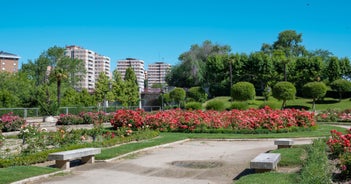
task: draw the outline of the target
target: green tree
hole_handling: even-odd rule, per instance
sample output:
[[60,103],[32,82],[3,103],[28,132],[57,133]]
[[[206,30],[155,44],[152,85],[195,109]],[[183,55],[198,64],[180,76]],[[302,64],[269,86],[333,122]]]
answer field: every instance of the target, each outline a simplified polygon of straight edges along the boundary
[[302,33],[297,34],[295,30],[286,30],[284,31],[279,33],[278,38],[279,39],[272,44],[274,50],[282,50],[287,58],[294,57],[302,56],[307,54],[305,47],[299,44],[302,42]]
[[182,88],[176,88],[172,90],[169,94],[170,98],[178,104],[178,107],[180,107],[181,102],[183,102],[185,100],[186,94],[185,90]]
[[12,73],[4,72],[0,72],[0,90],[4,92],[3,95],[8,93],[6,92],[10,93],[12,97],[10,98],[14,97],[15,99],[11,100],[10,106],[13,107],[29,107],[32,105],[36,105],[34,96],[33,94],[36,88],[34,87],[34,83],[29,79],[22,72]]
[[287,99],[288,100],[293,100],[295,97],[296,93],[296,89],[294,85],[292,83],[284,81],[285,82],[279,82],[276,84],[274,86],[272,91],[273,97],[279,100],[281,100],[283,101],[281,109],[285,108]]
[[339,59],[340,70],[342,78],[346,78],[351,79],[351,66],[349,58],[346,57],[344,58]]
[[328,62],[325,73],[326,73],[327,76],[330,82],[334,81],[341,78],[341,72],[338,58],[336,57],[331,57],[329,61]]
[[188,97],[197,102],[202,102],[202,103],[206,101],[207,99],[207,93],[205,91],[202,87],[196,86],[198,87],[193,87],[188,90],[187,95]]
[[136,76],[132,68],[127,68],[124,79],[125,88],[125,92],[127,99],[128,106],[136,106],[140,100],[139,95],[140,92]]
[[330,85],[333,90],[338,92],[339,96],[339,100],[340,102],[342,98],[342,94],[345,92],[351,91],[351,82],[348,81],[343,79],[338,79],[334,81],[330,84]]
[[322,82],[309,82],[303,86],[302,91],[303,95],[308,98],[312,98],[313,100],[313,102],[312,109],[315,110],[315,104],[316,100],[321,98],[325,96],[327,91],[327,86]]
[[[269,45],[264,45],[266,49],[265,48],[266,53],[267,51],[271,51],[272,55],[277,61],[279,63],[283,66],[284,77],[284,81],[287,81],[288,73],[288,66],[287,68],[288,63],[294,61],[296,57],[303,56],[307,54],[308,53],[304,47],[300,44],[302,41],[302,35],[301,33],[299,34],[295,32],[297,31],[291,30],[286,30],[284,31],[279,33],[278,38],[273,44],[273,45],[269,47]],[[262,51],[263,49],[263,45],[261,49]],[[267,49],[267,48],[271,48],[272,49]]]
[[19,98],[13,93],[12,93],[9,91],[5,89],[1,89],[0,92],[0,108],[4,108],[15,107],[19,104]]
[[67,74],[62,68],[56,67],[57,68],[53,68],[55,69],[51,71],[50,76],[56,81],[57,93],[57,103],[60,108],[61,96],[61,86],[63,81],[68,78]]
[[315,81],[319,81],[323,71],[323,63],[321,58],[319,57],[298,57],[295,63],[295,67],[293,73],[294,73],[292,82],[296,83],[295,84],[296,88],[301,90],[303,86],[307,83]]
[[100,104],[104,104],[102,106],[106,107],[106,103],[108,99],[108,93],[110,90],[110,86],[111,82],[109,80],[108,76],[103,72],[102,71],[99,75],[98,79],[95,85],[95,91],[94,96],[95,94],[95,98]]
[[231,62],[228,58],[228,56],[222,55],[214,55],[208,57],[206,63],[206,76],[206,85],[207,87],[208,85],[211,96],[220,96],[229,95],[230,81],[229,77],[230,67],[227,63],[227,62]]
[[179,57],[181,63],[172,68],[167,78],[167,83],[172,86],[187,87],[199,86],[203,86],[205,78],[205,67],[206,61],[209,56],[218,55],[227,55],[230,51],[230,47],[226,45],[222,46],[217,44],[214,44],[210,41],[204,41],[201,46],[196,44],[191,46],[190,50],[181,54]]
[[272,82],[275,78],[276,74],[274,70],[274,65],[272,60],[271,57],[263,52],[256,52],[250,54],[248,60],[250,61],[247,63],[246,70],[244,66],[244,71],[243,73],[247,74],[252,77],[247,77],[247,79],[252,79],[250,80],[246,80],[244,81],[250,82],[259,89],[263,90],[265,86]]
[[121,103],[122,106],[127,107],[128,105],[128,99],[126,93],[126,89],[125,84],[120,73],[116,70],[113,73],[112,94],[113,93],[114,98],[117,102]]
[[231,96],[233,100],[243,101],[252,100],[254,99],[256,94],[255,89],[253,84],[249,82],[239,82],[235,84],[234,84],[231,89]]
[[84,88],[79,94],[79,104],[81,104],[83,106],[90,106],[95,105],[97,104],[97,100],[95,99],[94,95],[91,95],[88,91],[88,90]]

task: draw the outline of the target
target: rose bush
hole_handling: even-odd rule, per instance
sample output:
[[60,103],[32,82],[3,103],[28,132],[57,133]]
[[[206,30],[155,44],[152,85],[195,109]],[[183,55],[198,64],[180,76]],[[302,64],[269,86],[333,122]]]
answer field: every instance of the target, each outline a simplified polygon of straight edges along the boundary
[[351,128],[350,130],[349,128],[348,133],[344,134],[335,130],[331,130],[331,136],[327,142],[327,144],[329,147],[331,151],[334,156],[339,158],[340,162],[340,167],[342,176],[346,179],[351,177]]
[[14,116],[12,112],[10,112],[10,113],[2,115],[0,118],[0,127],[3,132],[17,131],[21,129],[22,126],[26,124],[26,121],[22,118],[18,116]]
[[164,111],[160,111],[151,113],[147,113],[142,110],[132,111],[134,110],[118,110],[110,124],[116,128],[129,126],[135,129],[145,126],[162,131],[180,131],[191,132],[195,130],[212,129],[250,130],[262,129],[266,129],[270,131],[278,131],[283,129],[288,131],[293,129],[291,128],[302,127],[307,128],[315,126],[314,113],[292,109],[278,110],[273,110],[267,107],[262,109],[235,110],[220,112],[211,110],[207,111],[196,110],[190,111],[186,111],[179,109],[175,109]]

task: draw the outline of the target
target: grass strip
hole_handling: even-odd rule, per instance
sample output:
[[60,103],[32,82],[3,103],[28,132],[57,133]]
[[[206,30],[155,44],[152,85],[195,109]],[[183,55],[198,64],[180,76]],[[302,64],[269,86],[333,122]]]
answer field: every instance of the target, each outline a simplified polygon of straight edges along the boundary
[[295,147],[291,148],[287,148],[279,149],[271,151],[271,153],[280,153],[281,155],[281,159],[279,163],[278,162],[278,166],[283,167],[290,167],[302,165],[307,156],[307,153],[305,149],[300,147]]
[[46,167],[26,166],[13,166],[15,167],[1,168],[0,169],[0,184],[6,184],[24,179],[35,176],[52,173],[58,171],[59,171],[59,169]]
[[299,175],[295,173],[285,174],[287,173],[266,172],[268,173],[253,174],[244,176],[240,178],[241,179],[234,183],[237,184],[293,184],[298,183],[299,179]]

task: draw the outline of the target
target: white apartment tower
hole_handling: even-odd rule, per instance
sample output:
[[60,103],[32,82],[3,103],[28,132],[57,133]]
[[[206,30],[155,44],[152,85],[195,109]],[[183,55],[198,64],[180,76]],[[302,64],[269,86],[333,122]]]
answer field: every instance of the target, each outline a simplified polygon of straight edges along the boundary
[[144,62],[145,61],[132,58],[127,58],[123,60],[118,60],[117,65],[117,71],[121,73],[122,78],[124,78],[126,71],[126,69],[130,67],[131,68],[133,69],[137,78],[138,85],[142,93],[144,90],[144,84],[145,76],[144,72],[145,72],[144,66]]
[[80,80],[76,86],[76,88],[81,89],[85,88],[90,92],[94,92],[95,88],[95,83],[100,72],[105,72],[105,74],[109,77],[111,77],[110,70],[110,58],[105,56],[102,56],[98,54],[93,51],[77,46],[73,45],[74,46],[66,46],[66,50],[65,55],[72,58],[77,59],[83,60],[83,61],[85,65],[86,73],[85,75],[81,74],[76,74],[79,75],[83,75],[81,81]]
[[171,65],[163,62],[156,62],[153,64],[149,64],[148,67],[148,74],[147,72],[148,78],[148,88],[151,88],[153,84],[162,84],[164,87],[166,84],[165,78],[167,74],[170,70],[171,69]]

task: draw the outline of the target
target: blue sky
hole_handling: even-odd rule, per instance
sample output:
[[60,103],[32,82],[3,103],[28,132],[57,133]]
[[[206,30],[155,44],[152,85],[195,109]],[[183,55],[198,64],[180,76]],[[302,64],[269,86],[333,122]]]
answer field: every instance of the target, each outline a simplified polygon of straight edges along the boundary
[[178,58],[181,53],[188,51],[191,45],[200,44],[206,40],[223,45],[230,45],[233,53],[249,53],[260,50],[262,43],[272,43],[276,40],[279,33],[285,30],[294,30],[298,33],[302,33],[303,44],[308,50],[323,49],[329,50],[338,57],[351,57],[351,0],[296,0],[292,1],[272,0],[218,0],[214,1],[206,0],[151,0],[143,1],[133,0],[125,1],[101,0],[97,1],[89,0],[81,1],[77,0],[43,1],[1,0],[0,50],[19,55],[23,63],[38,58],[41,52],[55,45],[63,47],[67,45],[77,45],[111,58],[111,68],[115,69],[117,60],[131,57],[144,60],[146,65],[158,61],[163,61],[173,64],[178,63]]

